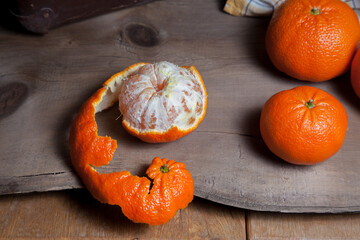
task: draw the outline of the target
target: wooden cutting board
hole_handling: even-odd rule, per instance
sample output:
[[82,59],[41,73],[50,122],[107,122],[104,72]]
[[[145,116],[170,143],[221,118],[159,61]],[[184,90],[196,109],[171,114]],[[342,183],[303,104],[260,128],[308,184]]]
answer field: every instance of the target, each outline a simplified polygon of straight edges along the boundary
[[[351,212],[360,210],[360,133],[360,101],[351,89],[349,73],[327,82],[314,84],[295,80],[277,71],[270,62],[264,49],[264,37],[269,19],[234,17],[222,12],[223,3],[216,1],[202,1],[183,0],[179,1],[159,1],[109,14],[53,30],[45,36],[26,34],[3,26],[0,30],[1,63],[0,68],[0,194],[81,188],[82,184],[72,169],[69,156],[68,133],[73,118],[83,102],[112,75],[137,62],[153,62],[165,60],[181,65],[195,65],[203,77],[208,93],[208,112],[202,124],[191,134],[177,141],[164,144],[147,144],[131,136],[122,128],[118,111],[115,107],[96,115],[100,135],[109,135],[118,140],[118,148],[110,165],[97,170],[104,172],[130,170],[132,174],[144,175],[146,167],[156,155],[185,162],[195,181],[195,195],[221,203],[248,209],[290,212]],[[343,146],[339,152],[326,162],[313,166],[297,166],[288,164],[274,156],[265,146],[259,133],[259,119],[262,106],[272,94],[301,85],[315,86],[332,94],[345,105],[349,120],[349,129]]]

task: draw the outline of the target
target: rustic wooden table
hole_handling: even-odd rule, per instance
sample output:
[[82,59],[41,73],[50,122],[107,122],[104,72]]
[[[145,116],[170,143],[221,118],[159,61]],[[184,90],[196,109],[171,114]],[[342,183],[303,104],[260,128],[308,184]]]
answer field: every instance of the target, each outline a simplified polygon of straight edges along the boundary
[[[221,12],[225,1],[159,1],[143,6],[120,11],[56,29],[43,37],[35,36],[14,28],[2,18],[0,28],[0,50],[6,54],[1,55],[0,92],[0,121],[0,149],[1,153],[0,186],[1,193],[42,191],[82,187],[71,167],[65,134],[71,122],[71,118],[85,99],[99,86],[99,82],[129,63],[170,59],[179,64],[193,63],[204,72],[211,95],[208,114],[200,129],[177,145],[170,145],[169,152],[183,144],[188,151],[196,139],[204,140],[199,151],[205,151],[210,137],[218,136],[213,142],[221,147],[211,147],[215,156],[207,162],[198,154],[194,156],[198,162],[187,159],[186,165],[199,171],[193,171],[197,196],[232,205],[245,206],[241,208],[224,205],[197,197],[186,209],[182,210],[166,225],[152,227],[142,224],[134,224],[125,218],[119,207],[101,204],[92,198],[85,189],[13,194],[0,196],[0,239],[32,239],[36,238],[53,239],[216,239],[360,239],[360,215],[356,213],[336,214],[296,214],[245,210],[249,209],[306,211],[311,210],[340,212],[344,210],[351,212],[359,209],[359,188],[357,177],[358,136],[354,134],[348,137],[348,144],[338,156],[319,168],[298,168],[287,165],[275,159],[262,145],[256,124],[261,103],[276,89],[285,88],[299,84],[276,72],[268,61],[262,45],[267,19],[240,20]],[[341,94],[340,98],[350,105],[353,130],[359,129],[357,100],[350,88],[343,85],[338,79],[333,85],[325,83],[320,86]],[[135,168],[140,163],[122,162],[138,151],[133,149],[129,154],[124,149],[140,145],[144,147],[143,155],[160,151],[164,145],[151,148],[130,138],[131,144],[122,138],[121,160],[115,160],[110,171],[126,166]],[[225,172],[233,174],[229,179],[215,170],[222,165],[222,160],[235,161],[236,166],[226,166]],[[340,159],[355,182],[350,182],[336,167]],[[219,96],[223,90],[230,91],[234,88],[240,92],[230,92],[229,96]],[[305,178],[305,187],[296,184],[296,180]],[[219,82],[225,74],[228,82],[222,86]],[[266,96],[248,93],[260,89]],[[64,91],[76,95],[73,99],[64,96]],[[276,173],[283,174],[277,188]],[[43,94],[50,97],[48,102],[41,102]],[[270,80],[267,85],[258,84],[265,79]],[[206,166],[212,166],[210,179]],[[312,181],[321,180],[321,184],[313,186]],[[176,152],[179,158],[187,158],[182,153]],[[24,138],[20,144],[16,143],[20,135]],[[248,164],[249,158],[259,160]],[[11,119],[16,120],[16,126],[11,125]],[[22,151],[11,150],[14,145]],[[51,119],[55,114],[63,118]],[[228,187],[224,191],[219,182]],[[41,117],[33,116],[37,110]],[[264,174],[264,179],[259,178],[258,174]],[[162,17],[168,18],[169,22],[164,22]],[[226,120],[224,116],[236,116]],[[6,126],[12,126],[11,134]],[[103,121],[110,117],[106,113]],[[242,88],[248,83],[249,89]],[[40,133],[37,128],[46,130]],[[241,73],[245,75],[238,81]],[[235,180],[242,181],[240,186]],[[83,84],[88,79],[90,84]]]
[[0,196],[0,239],[94,239],[167,239],[171,240],[180,239],[241,239],[245,240],[254,239],[335,239],[360,239],[360,214],[292,214],[261,212],[250,211],[223,205],[197,198],[185,209],[178,212],[175,217],[166,224],[158,226],[150,226],[143,224],[135,224],[128,220],[121,212],[119,207],[102,204],[93,199],[86,190],[68,190],[56,192],[38,193]]

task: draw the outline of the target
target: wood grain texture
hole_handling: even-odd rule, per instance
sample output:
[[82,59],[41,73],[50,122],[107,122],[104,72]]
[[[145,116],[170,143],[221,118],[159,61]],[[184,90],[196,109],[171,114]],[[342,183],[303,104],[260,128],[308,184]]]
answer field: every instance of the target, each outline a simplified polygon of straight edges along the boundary
[[358,239],[360,226],[360,214],[287,214],[246,211],[246,218],[243,210],[197,198],[186,209],[179,211],[175,217],[168,223],[164,225],[151,227],[144,224],[135,224],[128,220],[121,212],[120,208],[102,204],[93,199],[86,190],[69,190],[65,191],[0,196],[0,239],[94,239],[206,239],[234,239],[245,240],[292,239],[296,240],[303,239],[321,240]]
[[[0,48],[2,52],[0,59],[0,88],[15,83],[22,84],[25,93],[14,94],[13,104],[1,108],[5,114],[0,120],[0,163],[0,190],[2,194],[60,189],[78,188],[82,186],[71,166],[68,143],[68,131],[72,120],[82,103],[112,75],[137,62],[153,62],[165,60],[181,65],[194,65],[202,75],[208,92],[208,109],[204,121],[193,133],[175,142],[164,144],[146,144],[131,136],[123,130],[116,107],[97,115],[100,135],[107,134],[118,140],[118,148],[110,165],[97,170],[106,172],[128,170],[135,174],[144,175],[145,169],[155,156],[170,158],[184,162],[194,177],[196,196],[236,207],[259,210],[293,212],[347,212],[360,211],[360,162],[357,158],[360,154],[360,119],[359,100],[352,91],[348,74],[327,82],[311,84],[294,80],[280,73],[272,66],[265,52],[264,37],[269,18],[235,18],[221,11],[222,5],[217,1],[183,1],[157,1],[149,4],[120,11],[56,29],[44,36],[37,36],[15,32],[5,28],[0,29]],[[319,165],[306,167],[287,164],[271,154],[262,141],[259,130],[259,119],[262,106],[270,96],[277,92],[301,85],[312,85],[331,93],[346,107],[349,120],[349,129],[343,147],[334,157]],[[7,96],[5,103],[12,100]]]
[[210,202],[202,199],[196,198],[186,209],[178,211],[175,217],[166,224],[158,226],[149,226],[145,224],[134,224],[122,214],[120,207],[102,204],[93,199],[91,195],[85,190],[74,190],[70,191],[54,192],[0,196],[0,239],[33,239],[37,238],[46,239],[148,239],[235,239],[246,240],[245,223],[245,215],[243,210]]
[[318,239],[337,240],[341,239],[352,240],[359,239],[360,227],[360,214],[338,214],[340,215],[332,214],[333,215],[325,214],[293,214],[271,213],[264,213],[249,211],[247,214],[247,218],[246,222],[247,226],[247,239],[252,240],[267,240],[276,239],[280,240],[291,239],[297,240],[304,239]]

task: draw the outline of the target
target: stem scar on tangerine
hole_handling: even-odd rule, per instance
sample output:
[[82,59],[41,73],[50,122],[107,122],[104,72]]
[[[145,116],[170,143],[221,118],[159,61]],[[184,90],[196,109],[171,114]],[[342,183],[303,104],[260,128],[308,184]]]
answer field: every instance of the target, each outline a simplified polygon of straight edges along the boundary
[[305,105],[306,105],[306,107],[310,108],[308,109],[313,109],[311,108],[315,107],[315,105],[313,99],[309,99],[311,100],[307,101]]
[[321,14],[321,10],[315,7],[311,9],[310,13],[315,16]]

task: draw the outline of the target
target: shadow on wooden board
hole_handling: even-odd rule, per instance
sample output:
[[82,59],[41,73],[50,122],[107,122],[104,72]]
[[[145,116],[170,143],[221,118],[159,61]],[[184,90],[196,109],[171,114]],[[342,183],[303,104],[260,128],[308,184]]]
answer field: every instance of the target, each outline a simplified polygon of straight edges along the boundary
[[0,27],[12,31],[23,33],[27,33],[27,32],[21,25],[14,15],[11,14],[10,10],[14,4],[14,1],[8,0],[2,0],[0,4]]
[[106,1],[88,0],[80,0],[76,1],[66,0],[61,1],[33,0],[12,0],[14,1],[7,0],[2,3],[2,8],[13,16],[23,28],[30,32],[41,34],[48,33],[49,30],[67,24],[89,18],[106,13],[117,10],[151,2],[153,0],[110,0]]

